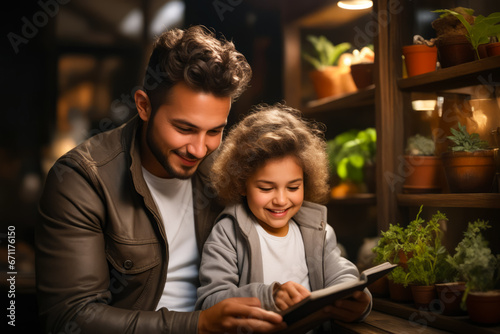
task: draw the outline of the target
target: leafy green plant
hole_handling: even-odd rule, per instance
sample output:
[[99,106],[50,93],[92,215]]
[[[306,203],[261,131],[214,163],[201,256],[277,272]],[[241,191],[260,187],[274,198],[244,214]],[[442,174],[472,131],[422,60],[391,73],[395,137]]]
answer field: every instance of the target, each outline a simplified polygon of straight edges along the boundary
[[332,172],[339,176],[340,179],[344,181],[348,180],[359,183],[364,182],[364,176],[363,169],[366,164],[372,164],[375,162],[376,150],[376,130],[373,128],[368,128],[360,131],[356,130],[347,131],[338,135],[334,139],[327,141],[327,149],[330,165]]
[[[479,58],[478,46],[489,42],[491,36],[496,36],[500,34],[500,12],[495,12],[485,17],[481,15],[476,16],[472,25],[465,19],[463,15],[455,11],[448,9],[441,9],[433,11],[439,13],[444,13],[440,16],[447,15],[452,15],[459,19],[466,29],[467,31],[466,36],[476,53],[477,58]],[[473,15],[473,10],[468,8],[470,15]]]
[[388,231],[381,231],[381,236],[376,246],[372,250],[376,255],[374,261],[375,264],[380,264],[388,261],[393,264],[399,263],[399,258],[398,253],[403,247],[406,237],[405,233],[404,228],[397,224],[390,224]]
[[488,143],[485,141],[480,139],[479,134],[475,133],[469,134],[466,129],[466,125],[461,125],[459,121],[458,126],[458,130],[451,127],[452,136],[446,137],[451,140],[456,145],[452,147],[452,151],[459,152],[457,151],[473,152],[478,151],[484,149],[488,147]]
[[473,222],[469,222],[467,230],[464,232],[464,236],[455,249],[456,253],[452,256],[448,256],[447,261],[457,270],[459,274],[466,282],[466,288],[462,302],[462,307],[465,308],[465,302],[467,295],[471,291],[479,291],[483,292],[493,290],[499,282],[500,278],[500,255],[493,255],[489,246],[488,241],[484,239],[483,232],[492,227],[485,221],[479,219]]
[[431,217],[429,221],[425,223],[423,219],[418,218],[422,210],[421,207],[416,219],[409,224],[407,233],[409,242],[407,249],[412,255],[408,262],[408,281],[418,285],[431,285],[445,280],[445,275],[449,273],[450,264],[445,260],[449,254],[441,242],[442,233],[440,225],[440,222],[447,219],[445,215],[439,211]]
[[340,56],[351,48],[351,43],[341,43],[336,46],[329,41],[325,36],[316,36],[310,35],[305,38],[313,45],[316,54],[313,56],[308,53],[302,53],[303,58],[311,64],[315,69],[320,70],[324,68],[324,67],[336,65]]
[[408,276],[408,272],[401,266],[397,266],[388,274],[388,278],[397,284],[401,284],[405,287],[407,287],[410,282],[409,283]]
[[435,143],[431,138],[423,136],[419,134],[410,137],[407,141],[406,149],[405,150],[406,154],[410,155],[427,156],[433,156],[435,151]]
[[442,282],[454,277],[456,274],[451,265],[447,262],[448,254],[445,247],[441,244],[441,232],[440,222],[447,219],[445,215],[439,211],[426,223],[424,219],[420,217],[423,207],[422,205],[419,211],[414,219],[404,228],[398,224],[394,225],[390,224],[389,229],[381,232],[381,237],[377,245],[372,250],[376,255],[374,262],[377,264],[387,261],[391,263],[400,263],[402,256],[409,259],[406,266],[400,265],[387,276],[396,283],[402,284],[406,287],[411,283],[422,285],[431,285],[437,282]]

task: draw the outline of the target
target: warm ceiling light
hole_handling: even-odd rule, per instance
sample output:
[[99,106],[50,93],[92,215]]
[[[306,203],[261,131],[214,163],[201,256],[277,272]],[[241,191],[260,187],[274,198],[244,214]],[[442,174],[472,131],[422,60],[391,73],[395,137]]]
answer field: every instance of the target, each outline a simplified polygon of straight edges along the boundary
[[370,0],[344,0],[342,1],[338,1],[337,5],[343,9],[356,10],[371,8],[373,6],[373,2]]

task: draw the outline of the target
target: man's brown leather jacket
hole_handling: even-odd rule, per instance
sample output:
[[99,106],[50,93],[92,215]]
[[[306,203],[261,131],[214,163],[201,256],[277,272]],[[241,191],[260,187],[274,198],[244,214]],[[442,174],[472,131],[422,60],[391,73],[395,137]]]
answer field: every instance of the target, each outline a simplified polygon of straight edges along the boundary
[[[155,310],[163,290],[166,279],[168,260],[168,246],[164,227],[158,210],[143,178],[138,143],[141,120],[136,117],[121,127],[95,136],[64,155],[53,166],[47,177],[44,191],[40,203],[41,222],[36,228],[36,270],[38,298],[41,319],[46,332],[59,333],[196,333],[199,312],[175,312],[165,309]],[[214,195],[205,184],[204,163],[193,177],[193,195],[197,243],[200,252],[218,214],[222,208],[213,202]]]

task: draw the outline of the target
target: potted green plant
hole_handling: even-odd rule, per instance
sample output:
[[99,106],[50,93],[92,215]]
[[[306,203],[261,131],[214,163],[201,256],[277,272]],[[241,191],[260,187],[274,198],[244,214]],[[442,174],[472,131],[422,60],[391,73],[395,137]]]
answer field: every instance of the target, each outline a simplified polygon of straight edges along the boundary
[[375,191],[375,181],[374,174],[376,151],[376,130],[373,128],[368,128],[364,130],[350,130],[337,135],[334,139],[327,141],[327,150],[332,173],[338,180],[332,189],[332,197],[336,198],[355,193],[371,192]]
[[450,265],[446,260],[449,254],[441,242],[442,232],[440,223],[447,220],[446,216],[439,211],[433,215],[430,220],[426,222],[421,218],[419,218],[422,208],[421,206],[417,216],[407,227],[408,243],[407,249],[411,252],[412,255],[408,262],[408,274],[407,279],[410,284],[413,297],[416,306],[419,308],[429,309],[430,302],[436,298],[435,283],[444,281],[449,270]]
[[[412,300],[411,290],[408,286],[407,271],[407,254],[405,250],[407,237],[405,229],[398,224],[390,224],[387,231],[381,231],[381,235],[376,246],[372,250],[375,254],[374,264],[378,264],[388,262],[399,265],[395,269],[388,274],[386,282],[390,298],[395,301],[399,301],[403,302]],[[374,292],[384,291],[378,286],[368,288],[372,291],[374,289],[381,289]]]
[[459,122],[458,129],[450,128],[452,135],[447,137],[452,142],[451,151],[444,152],[442,155],[446,178],[451,192],[464,193],[471,193],[490,192],[493,186],[496,169],[493,150],[487,149],[488,143],[480,138],[477,133],[468,134],[466,127]]
[[488,245],[488,241],[483,237],[483,232],[491,227],[487,222],[479,219],[467,225],[468,227],[463,238],[456,247],[454,256],[448,256],[448,262],[457,270],[459,274],[466,281],[466,289],[462,301],[462,307],[466,308],[472,321],[491,324],[500,322],[500,290],[498,290],[500,281],[500,255],[493,255]]
[[317,97],[320,98],[337,95],[347,91],[355,91],[356,87],[349,72],[349,68],[337,65],[342,54],[346,53],[351,47],[351,43],[342,43],[335,45],[324,36],[307,35],[307,39],[313,47],[314,53],[303,51],[302,56],[307,62],[311,64],[314,69],[310,73],[310,77],[314,87]]
[[374,60],[375,56],[373,46],[372,44],[371,44],[364,47],[360,50],[354,50],[352,54],[353,54],[353,58],[351,62],[350,67],[351,75],[358,90],[363,89],[373,84]]
[[[475,60],[474,51],[466,36],[467,32],[466,28],[457,17],[450,13],[444,12],[437,18],[431,24],[436,33],[436,44],[438,51],[438,57],[441,67],[444,68],[472,61]],[[461,14],[464,20],[471,24],[474,22],[473,9],[461,7],[451,8],[451,11]]]
[[432,138],[417,134],[408,138],[404,156],[406,176],[403,186],[403,191],[407,193],[432,193],[439,192],[441,188],[440,178],[442,170],[442,158],[435,155],[435,144]]
[[[476,59],[484,58],[486,55],[486,49],[480,54],[479,46],[489,43],[491,37],[500,34],[500,12],[494,12],[485,17],[483,15],[473,16],[474,10],[466,7],[463,11],[444,9],[433,11],[438,13],[442,13],[441,18],[451,15],[457,18],[462,23],[466,30],[465,36],[472,47]],[[469,17],[473,18],[472,23]]]

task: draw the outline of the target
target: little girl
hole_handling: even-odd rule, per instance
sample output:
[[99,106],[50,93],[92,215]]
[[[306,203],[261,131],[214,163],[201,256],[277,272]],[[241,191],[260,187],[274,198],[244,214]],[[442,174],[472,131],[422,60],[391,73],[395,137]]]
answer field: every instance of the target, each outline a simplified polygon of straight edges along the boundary
[[[200,270],[200,284],[196,309],[205,309],[228,297],[258,297],[264,309],[276,311],[284,310],[306,297],[313,291],[350,280],[357,280],[359,276],[356,266],[341,256],[332,227],[326,223],[327,211],[325,206],[318,204],[327,200],[329,192],[328,179],[328,163],[323,131],[319,124],[304,120],[297,110],[279,104],[272,106],[262,105],[258,107],[231,130],[224,142],[211,170],[212,183],[219,197],[227,206],[218,219],[204,247]],[[366,291],[354,294],[354,298],[337,301],[329,317],[347,321],[362,320],[371,310],[371,295]]]

